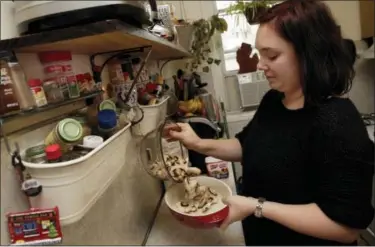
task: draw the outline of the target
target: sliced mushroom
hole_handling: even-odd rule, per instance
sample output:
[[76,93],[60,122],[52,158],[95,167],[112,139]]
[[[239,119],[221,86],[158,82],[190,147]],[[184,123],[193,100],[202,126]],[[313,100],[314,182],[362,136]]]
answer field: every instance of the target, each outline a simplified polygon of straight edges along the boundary
[[217,196],[218,195],[216,191],[211,188],[208,188],[208,190],[210,193],[211,194],[215,196]]
[[201,170],[199,168],[193,167],[189,167],[187,170],[187,175],[190,176],[197,176],[201,174]]

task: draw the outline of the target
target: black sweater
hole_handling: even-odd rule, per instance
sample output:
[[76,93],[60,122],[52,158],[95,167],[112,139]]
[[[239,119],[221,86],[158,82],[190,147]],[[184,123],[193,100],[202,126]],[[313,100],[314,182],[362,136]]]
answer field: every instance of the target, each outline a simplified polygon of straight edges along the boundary
[[[318,107],[306,107],[296,110],[288,110],[282,103],[282,94],[271,89],[264,97],[253,119],[236,137],[240,142],[243,150],[243,196],[263,197],[270,201],[288,204],[301,204],[316,203],[328,217],[338,223],[354,228],[365,229],[371,222],[375,213],[371,204],[373,174],[374,170],[374,144],[369,138],[366,129],[358,111],[349,99],[337,98],[332,98]],[[338,243],[315,238],[300,234],[277,223],[263,218],[259,219],[251,216],[243,220],[244,232],[247,245],[341,245]]]

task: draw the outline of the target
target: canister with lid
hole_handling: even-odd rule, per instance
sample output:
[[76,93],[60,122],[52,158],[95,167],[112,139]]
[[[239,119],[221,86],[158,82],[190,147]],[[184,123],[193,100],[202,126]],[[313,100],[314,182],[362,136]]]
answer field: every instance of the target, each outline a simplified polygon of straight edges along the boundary
[[91,135],[91,129],[87,122],[86,118],[83,116],[76,116],[72,118],[76,120],[80,123],[81,123],[83,131],[82,135],[82,139],[81,137],[82,141],[84,137],[87,136]]
[[117,115],[115,111],[114,110],[106,109],[104,110],[99,111],[98,116],[98,129],[103,138],[106,139],[110,137],[114,132],[116,130],[117,122]]
[[89,136],[85,136],[83,139],[83,146],[87,148],[91,148],[94,149],[101,145],[104,141],[102,137],[98,136],[91,135]]
[[108,99],[109,100],[104,100],[100,103],[99,108],[99,110],[104,110],[106,109],[116,111],[116,105],[112,100]]
[[46,163],[46,159],[45,146],[44,144],[40,145],[39,145],[28,148],[25,152],[25,158],[28,162],[40,164],[42,163]]
[[78,143],[81,138],[82,138],[83,130],[82,125],[76,120],[71,118],[67,118],[62,120],[61,120],[57,125],[49,134],[46,138],[45,141],[45,145],[58,144],[60,145],[62,152],[67,152],[74,144]]
[[46,156],[48,163],[57,163],[62,161],[62,154],[61,149],[59,144],[54,144],[47,146],[45,149]]

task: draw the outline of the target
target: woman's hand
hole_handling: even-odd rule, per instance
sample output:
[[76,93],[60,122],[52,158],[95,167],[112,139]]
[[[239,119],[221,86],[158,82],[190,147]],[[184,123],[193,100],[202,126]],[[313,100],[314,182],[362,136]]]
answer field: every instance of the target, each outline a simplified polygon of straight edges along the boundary
[[241,221],[247,217],[253,214],[255,210],[257,204],[257,200],[254,198],[235,195],[236,196],[231,196],[227,198],[223,199],[223,202],[229,206],[229,213],[227,217],[221,225],[220,228],[224,230],[231,224],[237,221]]
[[164,129],[163,137],[167,139],[169,141],[180,141],[187,148],[192,150],[196,150],[198,145],[201,140],[201,138],[196,135],[196,134],[189,124],[185,123],[179,123],[175,124],[171,124],[167,125]]

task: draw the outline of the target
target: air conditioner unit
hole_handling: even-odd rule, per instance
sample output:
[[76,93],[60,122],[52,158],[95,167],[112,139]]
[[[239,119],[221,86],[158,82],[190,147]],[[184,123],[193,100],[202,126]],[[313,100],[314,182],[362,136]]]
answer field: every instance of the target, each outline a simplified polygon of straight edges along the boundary
[[258,106],[265,93],[270,90],[269,83],[266,78],[263,71],[257,71],[249,73],[242,74],[238,74],[237,76],[240,95],[241,106],[242,108],[254,106]]

